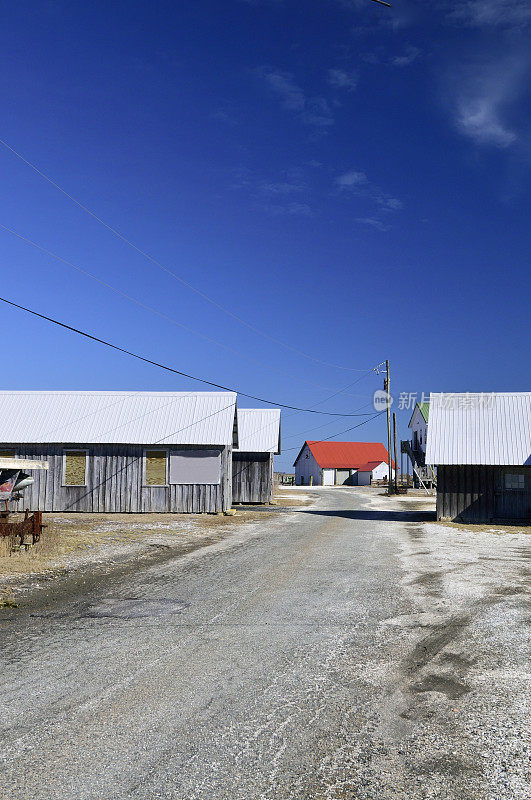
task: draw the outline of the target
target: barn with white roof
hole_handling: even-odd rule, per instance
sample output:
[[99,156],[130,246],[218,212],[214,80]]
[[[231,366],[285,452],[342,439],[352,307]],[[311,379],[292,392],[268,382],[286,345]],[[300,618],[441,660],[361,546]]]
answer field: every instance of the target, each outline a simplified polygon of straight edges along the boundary
[[270,503],[273,498],[273,471],[274,454],[280,454],[281,442],[280,409],[237,409],[238,425],[239,447],[233,451],[233,470],[232,487],[234,503]]
[[232,448],[238,445],[238,427],[235,392],[23,391],[0,391],[0,456],[13,456],[47,461],[50,469],[35,474],[35,483],[26,490],[19,507],[58,512],[223,512],[232,506]]
[[437,468],[437,518],[467,522],[489,522],[495,520],[512,520],[531,523],[531,392],[495,393],[467,393],[431,393],[430,398],[430,413],[427,437],[426,462]]

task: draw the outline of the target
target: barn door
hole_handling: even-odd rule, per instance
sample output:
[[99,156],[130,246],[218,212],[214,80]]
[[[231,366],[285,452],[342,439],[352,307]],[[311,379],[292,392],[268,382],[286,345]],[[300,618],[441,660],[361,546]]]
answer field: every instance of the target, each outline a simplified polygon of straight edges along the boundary
[[336,485],[343,485],[349,481],[350,475],[350,469],[336,469]]

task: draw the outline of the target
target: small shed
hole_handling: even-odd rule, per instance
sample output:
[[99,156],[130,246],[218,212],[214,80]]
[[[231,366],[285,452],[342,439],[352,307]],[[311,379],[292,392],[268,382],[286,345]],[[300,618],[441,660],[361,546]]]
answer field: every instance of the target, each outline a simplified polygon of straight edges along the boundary
[[[388,479],[388,453],[383,444],[371,442],[352,442],[306,441],[300,451],[294,463],[295,469],[295,484],[300,485],[321,485],[325,486],[342,485],[370,485],[373,481]],[[395,465],[393,461],[391,470],[394,474]]]
[[18,457],[47,461],[50,469],[36,473],[34,483],[26,489],[19,506],[55,512],[218,512],[228,510],[232,504],[232,447],[238,444],[236,394],[231,392],[20,391],[0,391],[0,449],[4,457]]
[[239,447],[233,451],[233,470],[232,485],[233,503],[252,503],[261,504],[270,503],[273,498],[273,468],[274,456],[281,453],[281,409],[237,409]]
[[468,393],[431,393],[430,398],[430,412],[426,458],[426,462],[437,468],[437,519],[470,522],[490,522],[494,520],[512,520],[531,523],[531,393]]

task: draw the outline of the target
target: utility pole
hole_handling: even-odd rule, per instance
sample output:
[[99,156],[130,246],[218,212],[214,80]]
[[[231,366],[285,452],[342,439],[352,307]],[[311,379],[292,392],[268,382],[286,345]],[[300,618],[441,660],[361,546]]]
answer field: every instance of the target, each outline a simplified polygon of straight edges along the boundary
[[396,414],[397,413],[393,412],[393,434],[394,456],[395,465],[394,482],[394,490],[397,495],[398,493],[398,475],[397,446],[397,435]]
[[387,394],[387,423],[388,445],[388,495],[393,494],[392,479],[392,468],[391,445],[391,428],[390,407],[391,403],[390,390],[390,380],[389,361],[387,358],[386,363],[386,377],[384,380],[384,389]]

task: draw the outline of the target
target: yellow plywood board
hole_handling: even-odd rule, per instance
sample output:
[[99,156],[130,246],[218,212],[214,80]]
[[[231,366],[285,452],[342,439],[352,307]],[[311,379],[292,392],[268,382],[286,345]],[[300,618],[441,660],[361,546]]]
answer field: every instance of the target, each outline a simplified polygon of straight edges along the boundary
[[167,455],[166,451],[146,451],[145,483],[149,486],[157,486],[166,485],[167,481]]
[[64,485],[84,486],[86,482],[86,453],[83,451],[65,451]]

